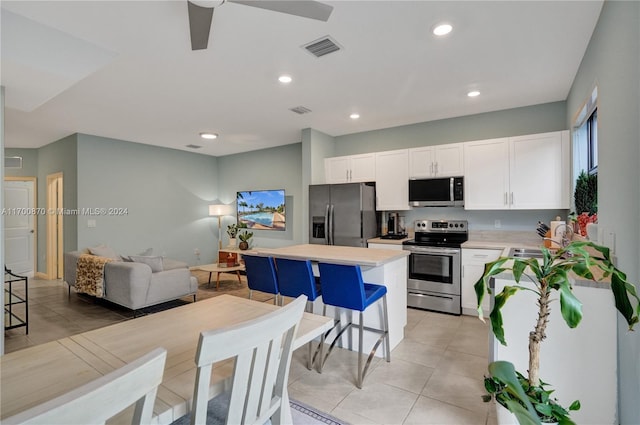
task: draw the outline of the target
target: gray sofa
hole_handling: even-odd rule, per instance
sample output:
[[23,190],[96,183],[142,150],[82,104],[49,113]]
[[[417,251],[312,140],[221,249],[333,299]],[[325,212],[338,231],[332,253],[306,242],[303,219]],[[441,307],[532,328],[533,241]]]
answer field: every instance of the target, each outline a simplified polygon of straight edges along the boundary
[[[142,263],[125,261],[115,261],[106,264],[104,270],[104,299],[136,311],[143,308],[191,295],[195,302],[198,285],[196,277],[192,276],[186,263],[168,259],[163,259],[163,271],[153,272],[150,266]],[[81,254],[89,252],[77,251],[64,253],[64,279],[69,286],[69,291],[75,286],[76,278],[76,267],[77,261]]]

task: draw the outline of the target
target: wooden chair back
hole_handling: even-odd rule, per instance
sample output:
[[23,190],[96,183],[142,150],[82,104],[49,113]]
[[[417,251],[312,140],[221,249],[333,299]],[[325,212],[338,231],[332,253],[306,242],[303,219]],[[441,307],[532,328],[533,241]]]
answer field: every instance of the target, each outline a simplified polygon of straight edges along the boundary
[[6,425],[15,424],[69,425],[76,424],[104,424],[108,420],[134,404],[132,424],[150,424],[152,417],[157,388],[161,384],[167,351],[163,348],[158,348],[124,366],[82,386],[47,402],[33,407],[1,422]]
[[287,305],[271,313],[235,326],[201,333],[196,354],[197,371],[191,420],[192,424],[206,424],[209,391],[213,363],[231,358],[235,359],[226,424],[251,424],[262,425],[271,417],[273,423],[281,423],[284,416],[283,409],[289,409],[288,398],[284,397],[288,378],[295,334],[306,304],[307,298],[303,294]]

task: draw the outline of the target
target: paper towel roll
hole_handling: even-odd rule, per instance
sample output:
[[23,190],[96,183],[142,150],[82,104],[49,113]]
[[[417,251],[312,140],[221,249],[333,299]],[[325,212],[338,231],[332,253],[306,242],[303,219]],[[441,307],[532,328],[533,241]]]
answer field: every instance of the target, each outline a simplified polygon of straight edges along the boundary
[[563,234],[566,230],[566,225],[565,221],[557,220],[561,217],[557,217],[556,220],[550,222],[550,227],[551,237],[555,243],[552,246],[552,248],[562,248],[562,242]]

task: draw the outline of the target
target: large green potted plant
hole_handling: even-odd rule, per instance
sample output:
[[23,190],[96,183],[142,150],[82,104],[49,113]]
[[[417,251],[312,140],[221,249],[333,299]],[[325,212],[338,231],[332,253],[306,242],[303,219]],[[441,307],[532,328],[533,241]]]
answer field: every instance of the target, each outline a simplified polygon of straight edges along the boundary
[[[535,292],[538,309],[535,328],[529,334],[529,366],[527,375],[516,372],[513,364],[503,361],[492,362],[489,366],[489,376],[485,378],[485,386],[490,395],[515,415],[520,424],[539,424],[543,422],[556,422],[560,424],[572,424],[568,412],[580,408],[578,400],[565,409],[553,399],[546,383],[540,380],[540,344],[545,338],[553,292],[558,291],[561,314],[569,328],[575,328],[582,320],[582,305],[573,293],[570,276],[571,272],[583,278],[595,280],[593,271],[600,270],[604,277],[610,278],[610,286],[615,299],[615,306],[628,323],[630,330],[639,321],[640,305],[636,287],[627,281],[626,275],[613,265],[608,248],[584,241],[574,241],[555,252],[542,247],[543,257],[541,262],[533,258],[529,259],[502,257],[486,265],[484,273],[474,287],[477,296],[479,318],[484,321],[481,306],[484,296],[491,291],[489,284],[491,277],[507,272],[512,273],[516,284],[506,286],[495,298],[494,306],[489,316],[493,333],[501,344],[506,345],[501,310],[510,297],[522,290]],[[524,276],[533,282],[534,287],[519,285]]]

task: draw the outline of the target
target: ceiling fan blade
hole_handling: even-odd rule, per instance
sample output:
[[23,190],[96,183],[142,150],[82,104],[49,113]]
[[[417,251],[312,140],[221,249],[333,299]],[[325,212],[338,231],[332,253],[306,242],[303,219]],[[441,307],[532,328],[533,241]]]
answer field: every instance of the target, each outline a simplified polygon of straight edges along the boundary
[[192,50],[199,50],[206,49],[208,44],[214,9],[213,7],[205,7],[199,6],[188,0],[188,10],[190,33]]
[[229,2],[241,4],[289,14],[327,22],[333,10],[333,6],[310,0],[251,0],[247,1],[239,0],[228,0]]

